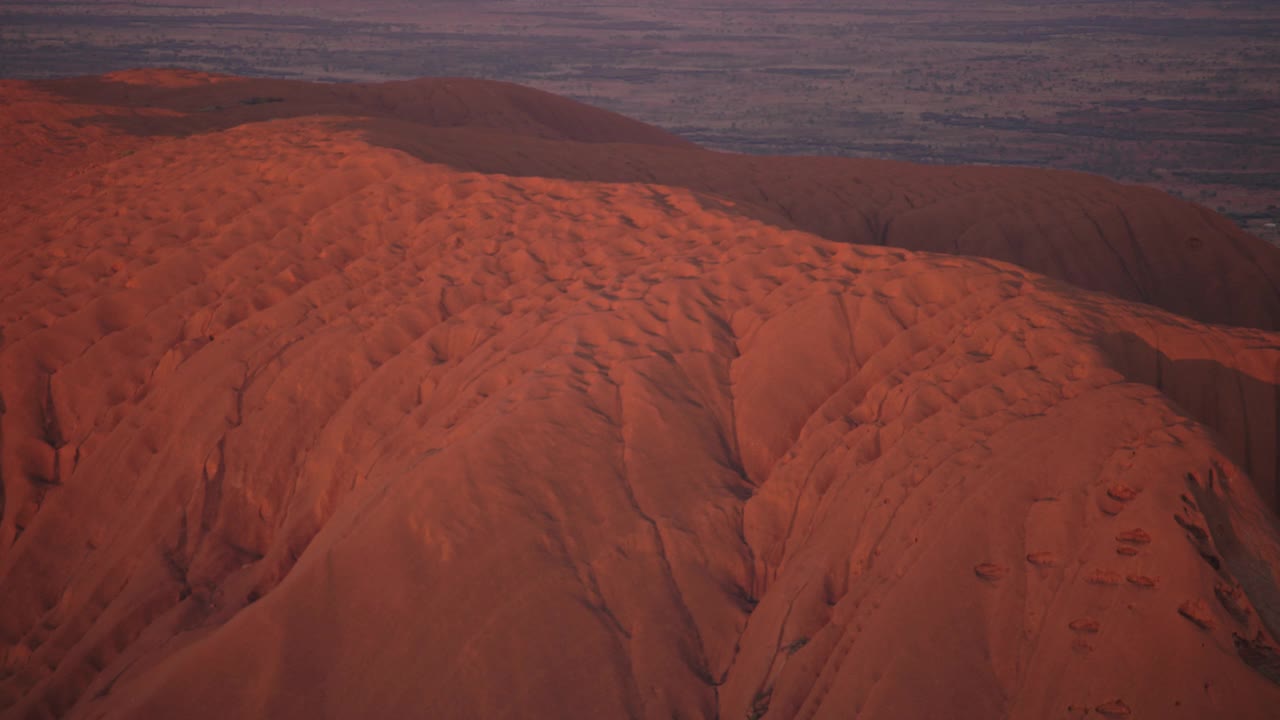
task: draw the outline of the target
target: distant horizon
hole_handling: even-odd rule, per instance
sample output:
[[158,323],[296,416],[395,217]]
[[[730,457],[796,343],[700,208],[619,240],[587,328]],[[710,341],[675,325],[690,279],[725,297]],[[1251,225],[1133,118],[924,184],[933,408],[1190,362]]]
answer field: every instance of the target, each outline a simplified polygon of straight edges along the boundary
[[135,67],[178,67],[242,76],[331,82],[374,82],[430,77],[469,77],[507,81],[547,90],[660,126],[710,148],[760,154],[873,157],[945,164],[1013,165],[1077,170],[1156,187],[1223,212],[1254,234],[1280,244],[1280,127],[1267,119],[1280,111],[1274,78],[1280,76],[1280,6],[1273,3],[1182,0],[1054,5],[1005,0],[976,5],[938,0],[865,0],[856,4],[762,0],[719,8],[666,1],[619,7],[539,0],[423,3],[400,0],[353,4],[326,0],[282,4],[240,0],[36,3],[0,2],[0,77],[27,79],[89,75]]

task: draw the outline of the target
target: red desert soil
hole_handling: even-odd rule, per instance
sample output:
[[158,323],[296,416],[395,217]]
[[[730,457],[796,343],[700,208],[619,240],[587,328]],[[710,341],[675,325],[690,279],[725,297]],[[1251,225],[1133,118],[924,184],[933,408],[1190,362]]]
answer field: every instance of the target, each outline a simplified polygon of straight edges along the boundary
[[153,71],[74,81],[0,84],[0,297],[0,717],[6,718],[627,718],[1273,718],[1280,705],[1280,542],[1274,509],[1280,344],[1277,253],[1197,206],[1083,175],[988,168],[929,168],[881,162],[750,158],[708,152],[631,121],[516,86],[457,80],[339,88]]

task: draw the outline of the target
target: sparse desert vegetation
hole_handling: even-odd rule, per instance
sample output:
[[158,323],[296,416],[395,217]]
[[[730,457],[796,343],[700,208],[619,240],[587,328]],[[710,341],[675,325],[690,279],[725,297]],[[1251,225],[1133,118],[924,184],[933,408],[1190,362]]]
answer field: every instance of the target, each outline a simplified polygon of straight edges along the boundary
[[605,6],[531,0],[415,4],[399,0],[358,4],[212,0],[202,3],[7,3],[0,7],[0,76],[29,78],[87,74],[139,66],[167,65],[244,74],[342,81],[437,76],[467,76],[511,80],[579,99],[657,124],[712,148],[762,153],[847,155],[945,163],[1019,164],[1080,170],[1157,187],[1224,213],[1265,239],[1280,241],[1280,122],[1280,5],[1262,2],[1080,2],[1048,7],[1016,0],[971,4],[923,0],[790,4],[781,12],[777,3],[691,4],[668,0],[632,6]]

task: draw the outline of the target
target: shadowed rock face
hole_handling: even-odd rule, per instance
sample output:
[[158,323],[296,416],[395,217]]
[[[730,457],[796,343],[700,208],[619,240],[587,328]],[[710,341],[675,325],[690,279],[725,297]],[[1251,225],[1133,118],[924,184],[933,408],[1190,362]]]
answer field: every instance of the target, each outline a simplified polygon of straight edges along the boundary
[[[24,140],[7,162],[0,283],[0,717],[726,717],[1274,717],[1280,597],[1274,457],[1280,352],[1271,256],[1201,209],[1094,178],[1060,173],[729,156],[690,148],[654,129],[510,86],[460,81],[339,89],[173,73],[58,83],[7,83],[4,137]],[[1004,262],[857,244],[870,242],[1006,258],[1113,295],[1092,293]],[[1180,287],[1202,252],[1212,275]],[[1242,326],[1210,327],[1167,310]]]

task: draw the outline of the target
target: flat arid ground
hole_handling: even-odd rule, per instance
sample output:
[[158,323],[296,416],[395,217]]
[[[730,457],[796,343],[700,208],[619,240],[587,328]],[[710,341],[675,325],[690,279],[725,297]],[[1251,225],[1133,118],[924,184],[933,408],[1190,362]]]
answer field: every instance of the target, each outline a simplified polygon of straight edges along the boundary
[[1280,706],[1280,475],[1280,251],[1203,206],[1092,174],[1027,168],[924,165],[873,159],[751,156],[709,150],[654,126],[523,86],[462,78],[338,85],[138,69],[72,80],[0,81],[0,548],[0,719],[425,718],[1021,719],[1274,719]]
[[714,148],[764,153],[842,155],[946,163],[1014,164],[1080,170],[1167,190],[1227,214],[1260,238],[1280,243],[1280,3],[1267,1],[1151,0],[1044,3],[1010,0],[969,3],[943,0],[690,3],[667,1],[605,5],[542,0],[452,2],[371,2],[226,0],[145,2],[20,2],[0,1],[0,77],[52,77],[158,65],[302,79],[360,81],[427,76],[464,76],[515,81],[615,110]]

